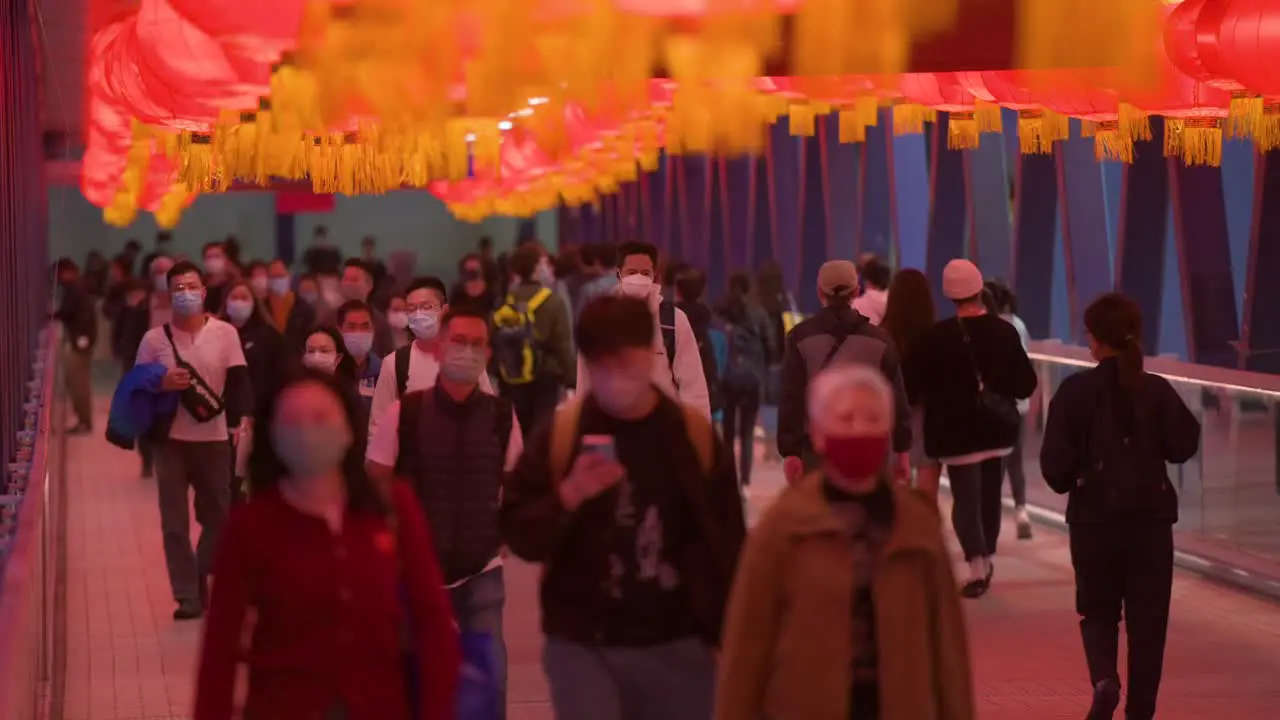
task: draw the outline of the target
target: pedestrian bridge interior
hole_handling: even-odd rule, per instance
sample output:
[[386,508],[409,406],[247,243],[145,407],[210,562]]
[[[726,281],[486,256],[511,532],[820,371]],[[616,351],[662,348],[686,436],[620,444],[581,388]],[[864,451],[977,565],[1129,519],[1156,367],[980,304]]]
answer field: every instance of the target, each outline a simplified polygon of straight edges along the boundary
[[[435,275],[454,293],[476,281],[482,240],[504,261],[533,240],[545,249],[546,287],[562,291],[593,249],[646,242],[661,256],[654,281],[668,301],[678,299],[663,267],[700,275],[707,307],[732,294],[735,274],[777,280],[772,297],[788,321],[822,313],[821,267],[832,259],[923,272],[938,320],[957,314],[942,280],[947,263],[963,257],[1014,292],[1038,386],[1019,416],[1029,534],[1006,493],[996,582],[982,599],[962,602],[978,719],[1085,718],[1095,697],[1083,651],[1065,497],[1048,487],[1039,467],[1050,407],[1065,379],[1094,367],[1085,310],[1102,294],[1123,293],[1140,312],[1145,371],[1165,377],[1202,428],[1198,453],[1168,471],[1177,496],[1173,590],[1157,717],[1163,720],[1271,720],[1280,714],[1280,283],[1280,74],[1280,44],[1264,30],[1280,21],[1280,1],[1112,0],[1085,23],[1052,0],[970,0],[851,2],[758,0],[745,20],[699,0],[602,0],[581,11],[533,2],[513,21],[491,0],[424,18],[416,0],[278,1],[249,14],[240,0],[38,0],[0,4],[0,610],[0,720],[175,720],[192,718],[203,622],[175,620],[155,478],[105,435],[113,390],[135,357],[118,358],[102,294],[93,299],[96,346],[54,316],[71,289],[59,286],[58,259],[101,273],[129,242],[208,272],[209,245],[233,239],[246,281],[279,264],[301,303],[313,248],[380,265],[402,292],[412,278]],[[503,618],[508,667],[505,719],[556,718],[545,666],[537,565],[506,556]],[[748,532],[790,487],[776,446],[778,397],[761,389],[751,471],[740,490]],[[957,579],[970,572],[953,530],[945,472],[938,515]]]

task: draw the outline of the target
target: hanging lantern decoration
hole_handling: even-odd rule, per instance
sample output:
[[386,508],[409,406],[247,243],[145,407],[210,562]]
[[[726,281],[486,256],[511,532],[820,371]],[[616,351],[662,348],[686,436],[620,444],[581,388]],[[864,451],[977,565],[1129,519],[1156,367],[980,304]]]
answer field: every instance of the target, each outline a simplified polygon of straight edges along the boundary
[[[1224,21],[1238,3],[1224,1],[1186,0],[1173,8],[1165,24],[1164,44],[1169,60],[1181,72],[1194,80],[1232,93],[1224,129],[1228,137],[1253,138],[1257,135],[1263,119],[1264,100],[1261,94],[1251,91],[1232,76],[1232,68],[1223,61],[1222,38],[1237,36],[1241,28],[1236,24],[1224,25]],[[1280,12],[1275,17],[1280,21]]]
[[1048,154],[1053,152],[1053,143],[1067,139],[1070,134],[1069,117],[1047,108],[1038,100],[1038,94],[1023,82],[1033,78],[1026,77],[1031,73],[1017,73],[1013,71],[956,72],[960,84],[981,101],[1018,111],[1018,133],[1020,149],[1023,154]]
[[1082,135],[1094,137],[1095,157],[1099,160],[1115,160],[1129,163],[1133,162],[1135,141],[1152,139],[1151,128],[1147,114],[1126,103],[1121,103],[1116,92],[1088,80],[1089,71],[1071,70],[1039,72],[1034,82],[1037,88],[1044,88],[1036,94],[1046,108],[1063,116],[1078,117],[1081,121]]
[[[959,83],[954,73],[913,73],[900,76],[899,89],[906,103],[894,106],[895,134],[909,134],[921,131],[924,120],[936,117],[936,111],[948,111],[948,147],[952,149],[967,149],[977,147],[981,133],[999,132],[1002,125],[998,106],[978,105],[974,96]],[[914,108],[925,108],[922,113]]]
[[1079,3],[1056,0],[1019,0],[1016,11],[1017,25],[1014,45],[1017,49],[1015,67],[1036,69],[1109,67],[1121,69],[1127,83],[1147,83],[1155,73],[1164,7],[1153,0],[1109,0],[1087,3],[1087,10]]
[[[915,41],[953,27],[957,10],[958,0],[861,0],[857,3],[846,0],[805,0],[794,12],[790,65],[792,74],[804,77],[859,75],[888,76],[906,71],[912,46]],[[711,1],[707,12],[714,12],[717,3]]]
[[1165,116],[1165,155],[1180,158],[1188,165],[1206,165],[1217,166],[1221,164],[1221,148],[1230,100],[1230,93],[1195,80],[1180,73],[1171,64],[1167,63],[1161,68],[1159,82],[1153,90],[1120,90],[1121,96],[1143,111]]

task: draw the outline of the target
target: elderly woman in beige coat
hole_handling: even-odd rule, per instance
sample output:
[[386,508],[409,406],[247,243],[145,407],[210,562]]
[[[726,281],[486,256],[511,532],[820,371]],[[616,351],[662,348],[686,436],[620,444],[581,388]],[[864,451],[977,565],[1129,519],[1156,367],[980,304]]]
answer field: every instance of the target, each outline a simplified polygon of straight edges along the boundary
[[891,483],[886,470],[893,424],[893,392],[880,373],[871,368],[849,366],[827,370],[815,377],[809,389],[810,433],[823,468],[786,490],[749,536],[740,563],[729,604],[724,634],[714,720],[971,720],[975,716],[965,624],[936,508],[917,492]]

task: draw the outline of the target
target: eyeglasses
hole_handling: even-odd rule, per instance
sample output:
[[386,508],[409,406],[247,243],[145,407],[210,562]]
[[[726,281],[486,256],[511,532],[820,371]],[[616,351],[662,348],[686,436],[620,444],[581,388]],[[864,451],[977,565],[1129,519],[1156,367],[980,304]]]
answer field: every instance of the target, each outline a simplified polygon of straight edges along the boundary
[[203,289],[203,284],[197,281],[190,282],[184,282],[173,285],[169,288],[171,292],[192,291],[197,291]]
[[442,305],[434,302],[427,302],[429,303],[415,304],[406,304],[404,309],[406,313],[411,314],[418,311],[437,312],[442,309]]

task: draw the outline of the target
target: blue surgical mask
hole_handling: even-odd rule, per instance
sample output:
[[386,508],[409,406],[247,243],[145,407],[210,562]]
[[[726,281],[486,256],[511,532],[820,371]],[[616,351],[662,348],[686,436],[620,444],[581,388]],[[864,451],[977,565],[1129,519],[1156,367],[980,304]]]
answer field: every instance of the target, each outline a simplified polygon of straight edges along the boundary
[[486,365],[484,349],[449,343],[444,346],[440,372],[447,380],[459,383],[473,383],[478,380]]
[[279,296],[287,294],[290,290],[290,277],[273,277],[268,279],[268,290],[271,294]]
[[352,332],[343,332],[342,335],[345,345],[352,356],[362,360],[367,357],[371,350],[374,337],[372,332],[362,331],[354,331]]
[[271,440],[276,453],[291,475],[299,477],[312,477],[333,471],[340,466],[352,442],[350,429],[340,423],[325,424],[276,424],[271,429]]
[[195,290],[186,290],[173,293],[171,301],[173,310],[180,315],[186,316],[190,316],[198,314],[204,311],[204,299],[199,291]]
[[439,315],[436,311],[420,310],[409,315],[409,328],[415,337],[422,340],[434,339],[437,335],[439,330]]
[[254,302],[245,300],[228,300],[226,308],[227,314],[230,319],[237,324],[242,324],[252,315],[254,308]]
[[153,287],[156,292],[168,294],[168,281],[166,275],[157,275],[153,277]]

